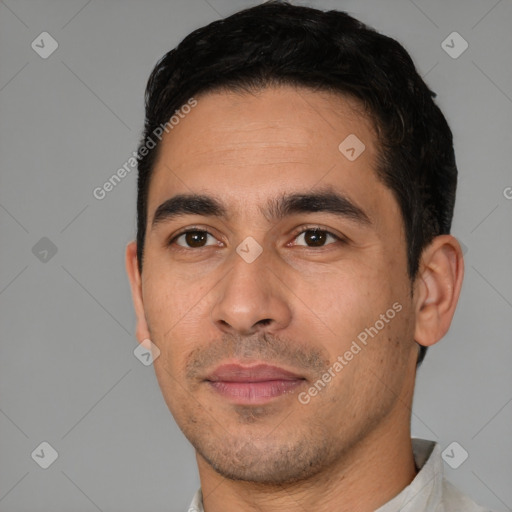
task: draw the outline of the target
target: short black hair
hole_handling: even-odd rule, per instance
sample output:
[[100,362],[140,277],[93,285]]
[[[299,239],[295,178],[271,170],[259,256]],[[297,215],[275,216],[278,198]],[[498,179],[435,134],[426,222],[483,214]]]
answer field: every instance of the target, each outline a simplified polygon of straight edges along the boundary
[[[457,182],[457,172],[451,131],[444,116],[434,101],[435,95],[420,77],[410,56],[399,42],[380,33],[344,12],[333,10],[327,11],[271,0],[209,24],[192,32],[174,49],[165,54],[157,63],[148,80],[145,96],[146,119],[138,156],[137,249],[139,271],[142,272],[147,218],[148,191],[153,168],[160,148],[158,143],[142,156],[141,151],[156,129],[169,121],[175,113],[195,95],[219,90],[252,91],[275,85],[289,85],[337,93],[358,99],[375,126],[380,148],[376,175],[393,193],[401,209],[406,237],[409,276],[413,280],[417,274],[422,251],[436,235],[450,233]],[[421,347],[418,357],[419,365],[426,354],[426,347]]]

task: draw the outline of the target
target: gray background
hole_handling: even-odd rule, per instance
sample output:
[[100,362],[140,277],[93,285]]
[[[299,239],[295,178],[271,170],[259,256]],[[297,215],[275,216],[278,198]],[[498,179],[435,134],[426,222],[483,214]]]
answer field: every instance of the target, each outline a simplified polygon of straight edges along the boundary
[[[57,0],[32,1],[4,0],[0,4],[0,223],[1,227],[0,304],[1,333],[0,382],[0,511],[184,511],[199,484],[192,450],[174,422],[162,398],[151,366],[145,367],[135,356],[134,316],[124,265],[124,247],[135,235],[136,173],[132,172],[100,202],[91,193],[121,167],[136,149],[143,123],[143,93],[147,78],[156,61],[194,28],[259,2],[218,0],[141,1]],[[345,10],[406,45],[429,86],[438,93],[438,101],[454,131],[460,182],[453,231],[466,247],[466,278],[452,329],[443,341],[430,350],[419,372],[412,421],[413,435],[439,441],[443,449],[455,440],[469,453],[469,458],[455,471],[445,464],[447,477],[476,500],[498,511],[512,510],[512,373],[511,369],[512,295],[512,200],[511,143],[512,109],[512,0],[430,1],[423,0],[331,1],[309,2],[319,7]],[[42,59],[30,45],[45,30],[60,44],[50,58]],[[30,455],[45,440],[59,453],[56,461],[44,471]],[[440,45],[455,30],[469,43],[469,48],[455,60]],[[46,237],[57,247],[57,253],[41,253],[48,244]]]

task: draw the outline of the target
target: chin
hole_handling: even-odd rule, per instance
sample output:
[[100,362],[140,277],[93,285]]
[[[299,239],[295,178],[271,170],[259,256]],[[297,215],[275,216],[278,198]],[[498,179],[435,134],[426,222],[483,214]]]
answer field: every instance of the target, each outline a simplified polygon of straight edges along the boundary
[[328,444],[323,440],[320,444],[308,442],[302,439],[293,443],[288,440],[280,444],[267,444],[240,439],[235,441],[226,439],[224,446],[219,442],[210,444],[198,443],[195,446],[197,453],[222,477],[235,481],[242,481],[270,485],[280,485],[294,483],[309,479],[322,471],[334,457]]

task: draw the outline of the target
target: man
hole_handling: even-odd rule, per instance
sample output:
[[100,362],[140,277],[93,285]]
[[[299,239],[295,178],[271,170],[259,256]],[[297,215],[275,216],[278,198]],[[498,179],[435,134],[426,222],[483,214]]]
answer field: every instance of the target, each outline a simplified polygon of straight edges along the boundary
[[137,339],[153,350],[155,371],[167,405],[196,452],[201,486],[189,509],[210,512],[249,511],[483,511],[443,478],[439,445],[410,437],[410,420],[416,370],[428,347],[440,340],[450,327],[463,279],[463,257],[457,240],[449,234],[454,205],[457,175],[450,128],[405,50],[395,41],[376,32],[342,12],[327,12],[270,1],[195,31],[157,63],[147,86],[145,134],[139,149],[138,239],[127,246],[126,262],[137,316]]

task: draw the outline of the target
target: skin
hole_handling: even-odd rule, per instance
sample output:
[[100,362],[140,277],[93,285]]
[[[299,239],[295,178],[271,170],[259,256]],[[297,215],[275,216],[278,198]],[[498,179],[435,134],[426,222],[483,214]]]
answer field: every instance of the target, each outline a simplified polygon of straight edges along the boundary
[[[437,342],[448,330],[459,295],[463,274],[461,247],[451,235],[438,236],[423,252],[418,277],[412,282],[407,273],[406,245],[401,213],[392,193],[377,177],[375,170],[379,147],[373,127],[356,102],[335,94],[281,85],[252,93],[213,92],[197,97],[198,105],[164,138],[149,190],[148,221],[142,277],[138,272],[135,241],[127,245],[126,262],[137,318],[137,340],[149,339],[162,351],[153,364],[163,396],[178,425],[195,448],[206,512],[306,510],[373,511],[399,493],[416,475],[410,437],[410,421],[418,344],[428,346]],[[202,379],[221,362],[267,362],[301,375],[305,379],[301,387],[261,405],[237,405],[217,393]],[[269,200],[286,193],[309,193],[326,187],[343,194],[367,214],[370,222],[366,224],[324,212],[298,213],[279,220],[269,220],[262,212]],[[175,194],[195,192],[219,197],[229,214],[227,218],[187,214],[151,227],[156,208]],[[359,333],[371,326],[397,302],[403,307],[306,406],[299,402],[298,393],[307,389],[350,348]],[[166,245],[180,230],[191,227],[211,233],[203,247]],[[355,134],[367,147],[355,161],[348,161],[337,147],[350,134]],[[235,250],[250,235],[261,245],[262,253],[249,264]],[[325,245],[312,245],[305,231],[315,225],[345,240],[325,236]]]

